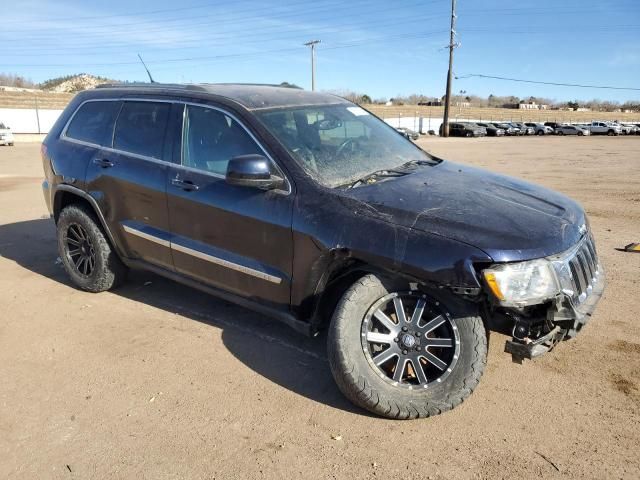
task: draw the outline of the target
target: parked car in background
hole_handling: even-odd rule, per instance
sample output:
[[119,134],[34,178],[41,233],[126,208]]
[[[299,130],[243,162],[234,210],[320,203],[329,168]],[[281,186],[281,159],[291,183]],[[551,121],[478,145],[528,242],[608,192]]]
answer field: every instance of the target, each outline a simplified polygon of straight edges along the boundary
[[526,133],[519,125],[514,122],[509,122],[508,124],[514,128],[516,135],[521,136],[521,135],[525,135]]
[[[98,294],[124,283],[129,267],[148,270],[272,317],[311,337],[326,329],[328,365],[340,390],[356,404],[384,418],[407,419],[436,415],[460,405],[476,388],[486,364],[489,330],[508,334],[505,350],[518,362],[544,354],[583,330],[605,289],[605,280],[586,213],[577,202],[551,190],[516,179],[434,157],[395,132],[389,125],[355,104],[329,94],[262,85],[204,85],[124,84],[103,86],[77,94],[48,133],[40,151],[45,176],[42,187],[48,209],[56,225],[57,246],[63,268],[77,288]],[[455,131],[486,132],[481,126],[455,123]],[[595,325],[591,335],[607,335],[606,326]],[[246,386],[248,403],[255,399],[255,386]],[[242,336],[251,337],[252,326],[244,324]],[[197,358],[198,368],[209,368],[206,358]],[[214,374],[211,381],[234,381]],[[509,398],[496,408],[512,408]],[[536,379],[544,389],[544,373]]]
[[397,127],[396,130],[406,138],[410,139],[411,140],[416,140],[420,137],[419,133],[407,128],[403,127]]
[[628,124],[618,124],[621,128],[623,134],[626,135],[631,135],[636,133],[636,128],[638,128],[634,125]]
[[622,128],[618,125],[614,123],[610,122],[605,122],[595,121],[590,124],[590,133],[594,135],[610,135],[608,136],[620,135],[622,132]]
[[553,129],[554,133],[556,128],[561,125],[561,123],[555,122],[545,122],[544,125]]
[[0,145],[4,145],[13,146],[14,144],[14,137],[12,133],[10,128],[4,124],[5,123],[0,122]]
[[[486,128],[480,126],[474,123],[468,122],[454,122],[449,124],[449,132],[450,136],[465,137],[479,137],[486,136],[487,132]],[[442,135],[443,131],[444,124],[440,126],[440,135]]]
[[509,124],[505,123],[497,123],[493,122],[492,125],[497,128],[504,130],[505,134],[505,135],[510,136],[518,135],[518,129],[515,128]]
[[576,125],[560,125],[556,130],[557,135],[574,135],[581,136],[590,135],[590,130],[580,127]]
[[553,128],[549,126],[547,126],[541,123],[525,123],[526,126],[534,129],[534,133],[537,135],[545,135],[554,134],[555,132]]
[[490,123],[477,123],[477,125],[486,128],[487,134],[487,136],[504,136],[505,134],[505,130],[494,125]]
[[517,125],[523,133],[523,135],[534,135],[535,133],[535,129],[531,127],[530,127],[525,124],[521,122],[516,122],[515,125]]

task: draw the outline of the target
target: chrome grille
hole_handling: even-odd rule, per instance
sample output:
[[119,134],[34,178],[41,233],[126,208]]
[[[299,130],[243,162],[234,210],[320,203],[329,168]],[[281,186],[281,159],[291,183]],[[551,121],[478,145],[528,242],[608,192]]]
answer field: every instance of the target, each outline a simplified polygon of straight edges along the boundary
[[592,293],[594,287],[600,279],[602,272],[597,256],[595,245],[590,232],[581,241],[577,246],[561,255],[551,259],[559,279],[563,292],[571,298],[575,303],[580,304]]

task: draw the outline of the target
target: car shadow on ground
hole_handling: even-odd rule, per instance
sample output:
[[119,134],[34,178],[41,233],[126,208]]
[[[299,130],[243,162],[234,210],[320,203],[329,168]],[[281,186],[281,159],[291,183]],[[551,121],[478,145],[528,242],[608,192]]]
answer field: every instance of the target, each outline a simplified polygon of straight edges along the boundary
[[[256,372],[282,387],[320,403],[356,414],[365,415],[369,413],[355,407],[342,395],[333,381],[326,355],[326,335],[310,338],[305,337],[282,324],[259,314],[182,285],[149,272],[131,271],[127,283],[112,292],[129,300],[146,304],[221,329],[224,344],[235,357]],[[60,283],[73,287],[58,258],[55,234],[55,225],[51,219],[40,219],[0,225],[0,256],[16,262],[21,267]]]

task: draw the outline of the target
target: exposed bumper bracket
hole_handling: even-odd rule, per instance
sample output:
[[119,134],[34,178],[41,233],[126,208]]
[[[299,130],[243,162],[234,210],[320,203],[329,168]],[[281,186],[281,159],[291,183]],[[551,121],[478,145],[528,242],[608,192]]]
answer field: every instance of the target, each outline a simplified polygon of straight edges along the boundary
[[523,342],[512,340],[505,341],[505,353],[511,353],[513,362],[521,364],[524,359],[532,359],[546,353],[554,348],[563,339],[568,331],[557,326],[547,334],[535,340],[531,340]]

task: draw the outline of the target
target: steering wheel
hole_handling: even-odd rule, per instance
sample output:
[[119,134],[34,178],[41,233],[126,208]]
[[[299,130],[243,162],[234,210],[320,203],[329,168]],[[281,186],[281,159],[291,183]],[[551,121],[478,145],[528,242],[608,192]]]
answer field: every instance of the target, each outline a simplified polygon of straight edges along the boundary
[[342,155],[346,150],[349,146],[352,150],[356,143],[356,141],[354,138],[346,138],[340,145],[336,151],[336,157]]

